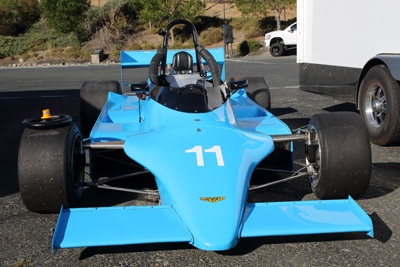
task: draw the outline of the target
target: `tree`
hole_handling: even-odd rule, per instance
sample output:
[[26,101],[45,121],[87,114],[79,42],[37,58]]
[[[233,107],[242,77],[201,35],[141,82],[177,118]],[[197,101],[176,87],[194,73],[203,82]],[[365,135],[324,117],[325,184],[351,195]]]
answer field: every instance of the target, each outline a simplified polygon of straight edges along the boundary
[[277,30],[281,30],[281,24],[280,15],[284,8],[293,6],[296,4],[296,0],[235,0],[236,5],[239,10],[244,14],[249,14],[255,16],[267,17],[267,10],[273,10],[277,25]]
[[83,31],[83,22],[85,18],[85,13],[88,9],[90,5],[88,0],[41,0],[40,5],[41,10],[44,17],[49,25],[56,30],[62,33],[67,33],[72,32],[76,33],[80,38]]
[[4,35],[5,36],[9,35],[13,35],[15,31],[15,28],[13,24],[13,15],[12,11],[8,8],[3,6],[0,6],[0,35]]
[[17,35],[24,32],[32,25],[37,22],[40,16],[39,5],[37,0],[0,0],[0,35]]
[[[143,9],[139,12],[139,16],[142,20],[147,21],[152,24],[158,27],[164,27],[171,21],[175,19],[186,19],[192,21],[195,17],[203,14],[205,5],[204,5],[203,1],[197,0],[143,0]],[[174,35],[171,29],[171,35],[172,43],[174,43]]]

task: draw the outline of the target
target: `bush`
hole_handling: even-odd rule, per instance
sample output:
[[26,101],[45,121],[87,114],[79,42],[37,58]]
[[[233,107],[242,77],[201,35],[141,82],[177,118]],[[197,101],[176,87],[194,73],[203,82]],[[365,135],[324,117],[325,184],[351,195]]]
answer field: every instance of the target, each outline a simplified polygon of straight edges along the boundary
[[89,7],[89,2],[86,0],[41,0],[40,5],[41,10],[44,17],[51,27],[58,31],[62,33],[75,33],[78,37],[83,38],[84,27],[83,22],[85,18],[85,14]]
[[14,55],[15,54],[15,50],[14,48],[16,40],[16,38],[12,37],[0,36],[0,59],[3,58]]
[[265,34],[264,30],[261,27],[260,20],[255,19],[253,18],[249,18],[245,23],[242,29],[245,33],[245,37],[248,39],[253,38],[259,36],[261,36]]
[[101,28],[105,26],[106,22],[105,23],[105,18],[103,12],[103,7],[91,6],[86,13],[85,16],[84,26],[85,30],[85,38],[88,39],[94,34]]
[[219,27],[211,27],[206,30],[202,32],[201,33],[199,39],[200,43],[207,46],[207,45],[211,45],[222,41],[224,40],[223,33],[223,29]]
[[[217,17],[203,16],[199,16],[195,18],[195,22],[194,20],[193,23],[198,31],[201,32],[206,29],[212,27],[222,27],[224,24],[224,20]],[[190,34],[192,33],[190,32],[189,32]]]
[[255,52],[259,50],[259,49],[263,47],[263,46],[259,41],[255,40],[249,40],[247,41],[249,48],[249,52],[252,53],[250,52]]
[[140,50],[142,49],[140,44],[139,44],[135,42],[134,42],[130,44],[127,49],[130,50]]
[[15,26],[13,23],[13,15],[12,11],[8,8],[6,7],[0,6],[0,35],[8,36],[9,35],[13,35],[15,32]]
[[259,50],[262,46],[257,40],[247,40],[249,41],[244,41],[240,43],[237,47],[236,51],[239,55],[244,56],[252,52],[255,52]]
[[[260,21],[260,28],[263,29],[264,33],[270,32],[276,30],[276,21],[274,17],[270,16],[263,18]],[[283,21],[280,22],[283,23]]]
[[77,59],[81,57],[82,52],[80,47],[68,47],[64,52],[67,58],[73,59]]
[[24,32],[39,19],[40,15],[38,0],[0,0],[0,35],[11,35],[15,36]]
[[249,49],[248,42],[246,41],[241,42],[238,46],[237,45],[236,51],[240,56],[244,56],[248,54],[250,50]]
[[49,28],[43,22],[39,22],[34,24],[30,30],[26,34],[16,37],[10,37],[0,36],[0,58],[4,58],[9,56],[26,53],[28,51],[37,51],[51,49],[57,47],[63,47],[70,46],[79,47],[80,43],[75,34],[71,33],[67,34],[61,34],[54,30]]
[[32,56],[28,53],[25,53],[21,55],[21,58],[25,61],[31,57]]
[[241,30],[244,26],[246,22],[249,19],[246,17],[242,16],[238,18],[232,18],[231,22],[228,24],[231,26],[236,30]]

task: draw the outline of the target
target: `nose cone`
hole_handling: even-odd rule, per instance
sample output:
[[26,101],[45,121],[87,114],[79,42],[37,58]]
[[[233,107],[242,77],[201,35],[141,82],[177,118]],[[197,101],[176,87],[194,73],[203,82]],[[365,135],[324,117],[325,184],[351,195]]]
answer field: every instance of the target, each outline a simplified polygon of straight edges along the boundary
[[[231,124],[228,119],[215,119],[211,120],[207,117],[214,114],[200,114],[190,115],[177,113],[172,116],[162,116],[163,125],[147,133],[128,137],[124,145],[125,153],[134,160],[144,166],[155,176],[162,204],[172,206],[186,227],[192,234],[192,244],[200,249],[209,250],[225,250],[235,246],[238,241],[239,231],[246,201],[250,177],[256,165],[274,150],[274,145],[271,137],[253,132],[244,131]],[[169,111],[164,109],[159,118]]]
[[188,216],[185,216],[185,223],[191,232],[193,237],[193,241],[192,245],[200,249],[207,250],[226,250],[232,248],[237,244],[239,235],[238,232],[241,220],[242,208],[241,199],[232,199],[232,197],[228,197],[217,202],[209,202],[205,200],[200,200],[195,209],[185,211]]

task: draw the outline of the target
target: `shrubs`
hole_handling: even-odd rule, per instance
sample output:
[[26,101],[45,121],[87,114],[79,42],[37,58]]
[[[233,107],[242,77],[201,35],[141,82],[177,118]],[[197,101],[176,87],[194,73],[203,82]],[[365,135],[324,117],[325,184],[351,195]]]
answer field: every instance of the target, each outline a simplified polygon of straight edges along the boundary
[[201,32],[199,39],[200,43],[207,46],[208,45],[214,44],[220,42],[224,40],[223,33],[223,29],[220,27],[211,27]]
[[59,32],[64,33],[68,33],[72,32],[81,38],[83,37],[83,33],[84,29],[83,22],[85,18],[85,13],[89,7],[89,3],[85,0],[41,0],[40,5],[41,10],[44,17],[49,25],[53,28]]
[[244,56],[252,52],[255,52],[259,50],[262,46],[257,40],[247,40],[249,41],[244,41],[240,43],[237,47],[236,51],[239,55]]
[[63,47],[70,46],[75,47],[79,46],[79,41],[76,36],[72,33],[66,34],[62,34],[55,31],[49,28],[42,22],[37,22],[39,23],[34,24],[30,30],[25,34],[17,37],[5,36],[0,36],[0,59],[10,56],[17,55],[21,55],[29,51],[37,51],[51,49],[57,47]]
[[37,0],[0,0],[0,35],[16,36],[24,32],[39,19],[40,15],[39,9],[39,5]]

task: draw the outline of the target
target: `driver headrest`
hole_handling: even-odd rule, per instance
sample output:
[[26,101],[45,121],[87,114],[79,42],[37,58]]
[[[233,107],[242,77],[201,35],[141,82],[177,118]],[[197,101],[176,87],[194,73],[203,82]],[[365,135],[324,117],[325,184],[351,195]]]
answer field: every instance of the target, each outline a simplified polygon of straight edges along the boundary
[[193,69],[193,60],[192,56],[189,53],[183,51],[176,53],[173,57],[172,68],[179,73],[186,72],[191,72]]

